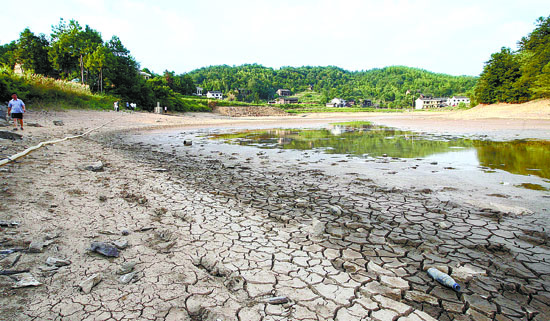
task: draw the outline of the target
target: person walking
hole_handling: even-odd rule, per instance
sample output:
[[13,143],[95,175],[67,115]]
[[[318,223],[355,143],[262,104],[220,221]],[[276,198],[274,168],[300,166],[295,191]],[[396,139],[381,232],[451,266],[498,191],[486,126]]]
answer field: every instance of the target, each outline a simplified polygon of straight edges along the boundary
[[24,102],[18,98],[16,93],[12,94],[12,100],[9,101],[8,106],[8,114],[12,113],[11,114],[11,116],[14,121],[14,126],[13,130],[17,130],[17,122],[19,122],[21,130],[24,130],[23,123],[23,113],[26,111]]

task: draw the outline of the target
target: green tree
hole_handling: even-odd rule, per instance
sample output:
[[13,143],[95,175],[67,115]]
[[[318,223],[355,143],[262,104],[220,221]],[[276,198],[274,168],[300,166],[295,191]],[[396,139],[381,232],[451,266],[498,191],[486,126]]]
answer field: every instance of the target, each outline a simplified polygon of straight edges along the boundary
[[522,56],[522,68],[521,66],[522,75],[518,82],[518,87],[525,88],[531,92],[531,98],[550,97],[550,88],[547,86],[550,81],[549,77],[550,49],[550,16],[546,18],[541,17],[536,21],[537,27],[527,36],[522,38],[519,44],[520,48],[519,51]]
[[49,47],[49,43],[43,34],[36,36],[27,27],[20,35],[15,52],[15,60],[22,65],[23,70],[34,73],[50,76],[53,74],[53,69],[48,57]]
[[476,91],[476,97],[480,103],[511,102],[517,101],[525,94],[519,90],[515,83],[521,76],[519,59],[511,52],[510,48],[503,47],[499,53],[495,53],[491,55],[491,59],[485,64],[484,69],[480,77]]
[[80,77],[81,83],[85,83],[84,74],[84,61],[85,57],[95,51],[96,47],[102,44],[103,42],[100,34],[86,25],[83,29],[76,20],[71,20],[67,24],[62,18],[58,26],[54,26],[51,36],[52,42],[49,55],[53,65],[64,79],[69,79],[75,77]]

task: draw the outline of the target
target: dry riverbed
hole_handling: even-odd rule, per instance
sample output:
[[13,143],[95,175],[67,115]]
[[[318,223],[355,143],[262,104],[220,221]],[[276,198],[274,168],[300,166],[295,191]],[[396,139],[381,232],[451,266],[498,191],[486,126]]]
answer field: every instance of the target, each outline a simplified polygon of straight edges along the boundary
[[[436,123],[441,130],[463,132],[474,122],[473,130],[499,136],[520,133],[519,124],[542,139],[550,128],[550,117],[517,121],[508,119],[472,120],[457,118],[455,114],[338,114],[234,119],[211,114],[157,115],[145,113],[75,112],[37,112],[26,115],[27,126],[20,140],[0,139],[2,159],[43,141],[75,135],[97,127],[91,134],[42,148],[0,168],[3,197],[0,203],[1,243],[0,265],[4,273],[28,271],[0,277],[1,320],[410,320],[547,320],[550,313],[550,238],[547,230],[539,224],[542,212],[525,215],[443,199],[428,189],[399,188],[362,175],[341,175],[310,167],[309,162],[275,163],[263,152],[247,157],[194,145],[180,151],[153,144],[135,144],[123,138],[130,129],[220,128],[309,124],[359,119],[414,129]],[[463,286],[460,294],[431,280],[425,270],[434,266],[449,273]],[[54,126],[53,121],[63,121],[63,126]]]

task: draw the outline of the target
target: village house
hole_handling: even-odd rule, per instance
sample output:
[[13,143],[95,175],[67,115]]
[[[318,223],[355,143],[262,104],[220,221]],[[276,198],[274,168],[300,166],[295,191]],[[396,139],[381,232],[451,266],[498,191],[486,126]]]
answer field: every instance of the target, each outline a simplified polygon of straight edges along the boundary
[[364,99],[362,102],[362,107],[369,107],[373,106],[372,100],[368,99]]
[[452,98],[448,98],[447,103],[448,106],[457,106],[462,102],[466,104],[466,105],[470,105],[470,100],[468,97],[462,96],[453,96]]
[[447,106],[447,102],[448,98],[434,98],[422,97],[422,96],[415,100],[415,109],[437,108],[439,108]]
[[143,71],[139,71],[139,74],[146,80],[150,79],[151,75],[151,74],[148,73]]
[[338,98],[333,98],[333,99],[325,105],[328,107],[344,107],[346,106],[346,102],[344,99]]
[[282,97],[275,100],[276,104],[297,104],[299,103],[298,98],[286,97]]
[[435,98],[429,97],[425,97],[421,95],[415,102],[415,109],[436,108],[451,106],[456,106],[463,101],[466,105],[470,105],[470,98],[463,96],[453,96],[452,98],[444,97]]
[[222,99],[223,97],[223,95],[221,91],[208,91],[207,94],[207,98]]
[[277,95],[282,96],[291,96],[291,91],[286,89],[278,89],[276,92]]

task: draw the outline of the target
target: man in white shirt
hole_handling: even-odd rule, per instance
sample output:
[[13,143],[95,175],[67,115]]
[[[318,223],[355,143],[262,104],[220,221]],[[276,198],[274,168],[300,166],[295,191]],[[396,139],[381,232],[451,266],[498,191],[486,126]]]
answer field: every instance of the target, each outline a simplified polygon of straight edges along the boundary
[[8,113],[11,113],[11,116],[14,121],[14,129],[12,130],[17,130],[17,122],[19,119],[19,122],[21,130],[24,130],[23,125],[23,114],[25,111],[25,105],[23,101],[17,98],[17,94],[13,93],[15,94],[12,94],[12,99],[8,104]]

